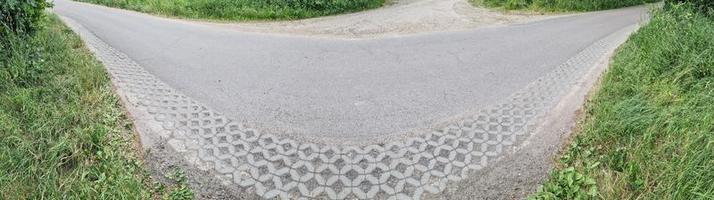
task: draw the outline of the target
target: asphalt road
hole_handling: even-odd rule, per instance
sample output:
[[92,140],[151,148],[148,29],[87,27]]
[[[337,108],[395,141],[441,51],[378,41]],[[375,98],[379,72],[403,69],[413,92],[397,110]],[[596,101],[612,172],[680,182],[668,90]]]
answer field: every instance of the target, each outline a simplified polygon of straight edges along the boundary
[[637,23],[641,18],[642,10],[637,9],[556,19],[527,24],[452,33],[443,33],[379,39],[353,40],[301,38],[237,32],[209,26],[169,20],[109,9],[57,1],[55,12],[79,22],[109,44],[128,55],[161,79],[200,101],[238,120],[253,124],[258,128],[337,138],[369,137],[402,133],[429,128],[480,106],[494,104],[540,77],[597,40],[624,27]]
[[[544,89],[542,94],[530,94],[545,88],[560,88],[565,91],[578,83],[559,79],[582,74],[552,74],[556,72],[576,69],[586,71],[601,57],[612,50],[623,40],[603,40],[616,33],[627,34],[621,31],[640,23],[647,12],[645,8],[632,8],[562,17],[528,23],[463,31],[431,33],[364,39],[289,36],[241,32],[221,26],[161,18],[138,13],[79,3],[56,0],[54,12],[72,21],[113,49],[126,55],[133,62],[161,81],[204,106],[224,115],[226,119],[267,134],[294,141],[326,146],[344,144],[381,145],[427,134],[452,124],[463,124],[464,120],[496,105],[502,105],[527,93],[537,97],[522,97],[527,100],[538,98],[557,103],[564,100],[557,93]],[[258,196],[292,195],[291,190],[275,186],[278,192],[270,193],[270,185],[265,190],[257,189]],[[257,180],[261,171],[250,171],[254,182],[243,182],[236,177],[239,173],[231,171],[235,184],[249,186]],[[341,197],[337,189],[332,193],[326,191],[330,183],[313,183],[330,198]],[[405,189],[410,197],[419,197],[419,184],[415,184],[416,190]],[[603,41],[602,50],[592,50],[597,41]],[[375,181],[371,186],[378,188],[389,181]],[[432,164],[423,164],[430,169],[442,169]],[[301,190],[302,197],[317,197]],[[448,180],[461,180],[467,175],[456,178],[449,176]],[[370,197],[395,194],[365,194]],[[349,177],[338,169],[334,174]],[[512,128],[501,128],[500,132],[510,132]],[[240,161],[233,160],[233,166],[241,166]],[[508,146],[524,139],[514,139]],[[579,57],[584,51],[593,54]],[[394,162],[380,158],[377,162]]]

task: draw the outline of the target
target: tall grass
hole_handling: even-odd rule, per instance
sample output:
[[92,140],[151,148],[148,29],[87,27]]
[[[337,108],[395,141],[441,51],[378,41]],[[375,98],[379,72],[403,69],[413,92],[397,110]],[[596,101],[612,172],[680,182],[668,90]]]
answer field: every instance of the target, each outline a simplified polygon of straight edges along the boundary
[[379,7],[383,5],[386,0],[78,0],[108,6],[164,15],[192,18],[229,20],[252,20],[275,19],[298,19],[352,12]]
[[705,15],[691,4],[669,4],[661,11],[656,13],[650,23],[633,35],[619,51],[604,79],[600,90],[586,106],[587,116],[582,125],[582,131],[559,161],[559,169],[552,173],[550,178],[532,198],[541,199],[573,199],[577,198],[628,199],[714,199],[714,19]]
[[154,190],[155,185],[143,169],[133,146],[133,135],[129,129],[130,125],[113,92],[108,78],[103,68],[83,46],[82,41],[53,16],[50,20],[40,20],[32,25],[38,27],[34,34],[18,33],[9,33],[0,39],[0,199],[148,199],[162,193]]
[[491,7],[502,7],[506,9],[529,9],[549,11],[588,11],[603,10],[637,5],[645,3],[657,2],[662,0],[471,0],[474,2]]

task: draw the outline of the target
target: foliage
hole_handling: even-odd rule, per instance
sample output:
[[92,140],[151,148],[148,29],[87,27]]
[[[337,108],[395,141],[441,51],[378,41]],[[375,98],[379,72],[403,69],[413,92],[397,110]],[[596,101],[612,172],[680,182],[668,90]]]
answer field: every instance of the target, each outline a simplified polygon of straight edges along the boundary
[[194,195],[193,191],[189,190],[191,189],[187,187],[187,178],[184,171],[175,168],[172,172],[166,175],[166,178],[176,183],[176,187],[172,188],[171,192],[166,192],[163,199],[180,200],[188,200],[193,199]]
[[530,8],[532,9],[550,11],[589,11],[611,9],[648,3],[660,1],[661,0],[475,0],[475,1],[490,7],[502,7],[509,10]]
[[384,0],[78,0],[81,1],[134,10],[165,15],[192,18],[235,20],[278,19],[297,19],[351,12],[378,7],[384,4]]
[[[558,163],[559,169],[554,171],[549,179],[532,199],[586,199],[591,198],[614,199],[714,199],[714,122],[714,50],[714,19],[697,12],[697,6],[690,4],[671,4],[654,14],[653,19],[636,33],[621,47],[603,81],[601,89],[586,106],[587,116],[582,125],[582,131]],[[595,180],[596,185],[592,185],[591,179]]]
[[4,37],[8,37],[9,32],[22,34],[25,33],[30,33],[36,30],[40,26],[39,24],[44,16],[44,9],[51,5],[45,0],[2,0],[0,3],[0,36]]
[[93,59],[92,55],[83,45],[80,39],[54,17],[40,24],[47,27],[37,27],[33,35],[10,33],[0,39],[0,112],[0,177],[0,199],[146,199],[163,195],[151,189],[153,184],[134,151],[130,124],[113,93],[109,79],[100,63]]
[[[678,3],[690,3],[697,9],[703,13],[710,15],[714,15],[714,1],[710,0],[670,0],[667,2]],[[674,4],[669,4],[672,5]]]
[[[590,171],[597,168],[601,163],[591,160],[593,149],[583,145],[579,138],[572,143],[568,152],[561,157],[560,162],[569,167],[555,171],[551,175],[550,180],[541,187],[536,194],[528,199],[593,199],[597,197],[598,193],[598,188],[594,177],[590,176]],[[580,159],[584,159],[586,161],[575,163]],[[577,170],[575,166],[579,166]]]

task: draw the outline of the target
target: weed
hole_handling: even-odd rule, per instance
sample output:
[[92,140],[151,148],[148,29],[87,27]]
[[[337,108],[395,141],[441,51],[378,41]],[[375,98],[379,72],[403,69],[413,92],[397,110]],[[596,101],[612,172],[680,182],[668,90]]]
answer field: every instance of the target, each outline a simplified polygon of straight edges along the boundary
[[646,3],[656,2],[662,0],[472,0],[475,4],[484,5],[490,7],[501,7],[509,10],[522,9],[529,9],[543,11],[586,11],[603,10],[631,6]]
[[7,37],[0,37],[0,112],[0,187],[0,199],[148,199],[154,196],[147,184],[151,179],[144,171],[132,144],[134,135],[127,129],[129,122],[112,90],[109,78],[100,63],[95,60],[77,36],[56,18],[37,22],[35,34],[10,33]]
[[164,199],[179,200],[188,200],[193,199],[194,194],[187,185],[187,178],[184,171],[180,169],[174,169],[166,175],[166,178],[174,182],[174,187],[170,188],[170,191],[165,193]]
[[582,125],[582,131],[557,163],[559,167],[552,173],[550,178],[531,199],[589,199],[593,198],[614,199],[714,199],[714,103],[714,25],[714,19],[698,11],[701,7],[690,4],[667,4],[662,11],[656,11],[652,20],[638,31],[621,47],[603,81],[601,89],[586,106],[587,116]]

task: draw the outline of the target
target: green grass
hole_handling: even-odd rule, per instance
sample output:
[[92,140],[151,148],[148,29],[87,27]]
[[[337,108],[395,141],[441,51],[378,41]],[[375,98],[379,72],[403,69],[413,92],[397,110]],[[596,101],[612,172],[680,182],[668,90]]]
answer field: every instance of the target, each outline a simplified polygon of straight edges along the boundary
[[223,20],[255,20],[278,19],[298,19],[352,12],[379,7],[385,3],[385,0],[77,0],[87,2],[150,13],[187,18]]
[[586,106],[587,117],[582,121],[580,132],[558,162],[558,168],[538,192],[531,197],[535,199],[714,199],[714,19],[706,17],[688,5],[666,5],[663,11],[658,11],[650,23],[637,32],[621,47],[602,82],[601,88]]
[[168,187],[153,182],[143,168],[135,149],[131,126],[112,91],[109,79],[103,68],[83,46],[81,41],[54,16],[41,23],[42,27],[33,36],[12,34],[0,39],[0,125],[0,199],[147,199],[156,197],[187,194],[192,195],[189,190],[180,186],[175,189],[162,189]]
[[489,7],[498,7],[510,10],[525,9],[539,11],[557,12],[570,11],[591,11],[611,9],[637,5],[661,1],[662,0],[470,0],[477,5],[483,5]]

